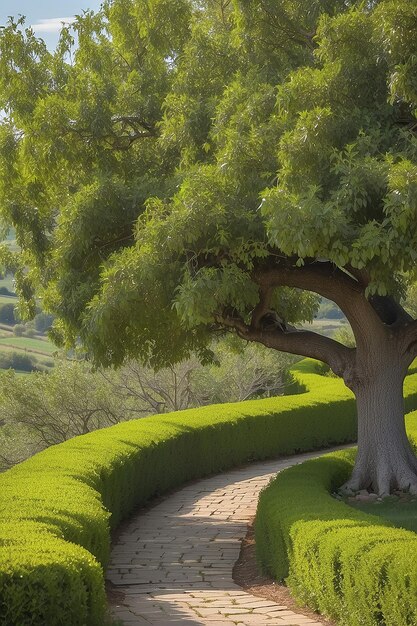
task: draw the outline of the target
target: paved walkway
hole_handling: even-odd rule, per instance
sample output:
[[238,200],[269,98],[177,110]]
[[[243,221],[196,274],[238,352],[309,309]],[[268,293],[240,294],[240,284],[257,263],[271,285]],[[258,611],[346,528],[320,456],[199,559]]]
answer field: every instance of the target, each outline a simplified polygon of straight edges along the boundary
[[189,484],[150,509],[138,515],[130,521],[113,549],[107,577],[125,596],[118,606],[113,607],[113,616],[128,626],[175,626],[262,626],[319,626],[320,622],[295,613],[284,606],[247,593],[232,581],[232,569],[239,556],[242,538],[246,535],[248,522],[255,514],[259,492],[278,471],[317,455],[313,453],[272,461],[258,463]]

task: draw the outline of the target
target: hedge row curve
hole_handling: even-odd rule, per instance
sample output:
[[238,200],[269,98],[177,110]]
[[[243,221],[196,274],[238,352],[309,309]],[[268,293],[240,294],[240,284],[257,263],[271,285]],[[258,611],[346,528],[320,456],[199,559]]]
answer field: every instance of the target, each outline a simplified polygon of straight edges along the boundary
[[[342,626],[417,626],[417,534],[394,526],[381,518],[363,513],[332,497],[331,493],[347,480],[352,470],[356,449],[352,448],[344,451],[334,452],[290,468],[279,474],[261,494],[257,510],[255,527],[257,555],[259,564],[277,580],[285,580],[295,596],[303,603],[335,620]],[[407,414],[407,430],[411,439],[417,442],[417,411]],[[415,374],[406,380],[406,407],[415,406],[415,396],[411,392],[411,385],[415,386],[417,378]]]
[[[269,458],[351,441],[356,438],[356,422],[353,396],[339,379],[318,375],[316,362],[305,359],[294,368],[294,374],[305,391],[298,395],[207,407],[127,422],[76,438],[42,452],[0,476],[0,625],[5,626],[103,626],[106,618],[103,569],[108,561],[110,546],[110,531],[135,508],[151,498],[192,479],[227,469],[250,460]],[[407,402],[417,406],[417,396],[406,386]]]

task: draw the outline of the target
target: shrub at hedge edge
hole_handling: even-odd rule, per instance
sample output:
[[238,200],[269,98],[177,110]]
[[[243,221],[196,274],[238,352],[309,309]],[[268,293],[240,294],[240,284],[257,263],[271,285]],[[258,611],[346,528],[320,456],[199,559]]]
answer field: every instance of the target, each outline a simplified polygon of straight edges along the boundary
[[[291,590],[301,602],[347,626],[415,626],[417,622],[417,534],[395,527],[389,522],[354,509],[332,497],[331,492],[344,483],[352,470],[356,449],[335,452],[288,469],[279,474],[260,495],[255,523],[257,556],[262,568],[279,580],[285,579]],[[415,405],[415,395],[412,391],[417,381],[417,377],[414,373],[405,380],[405,404],[408,409]],[[407,415],[407,429],[411,438],[417,442],[417,411]]]

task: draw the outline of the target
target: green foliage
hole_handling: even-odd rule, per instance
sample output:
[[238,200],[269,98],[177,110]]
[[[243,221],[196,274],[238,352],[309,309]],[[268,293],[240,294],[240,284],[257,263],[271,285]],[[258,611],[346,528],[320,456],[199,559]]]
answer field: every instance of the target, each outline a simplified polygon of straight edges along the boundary
[[0,369],[9,369],[9,368],[20,371],[30,372],[34,371],[38,369],[38,362],[36,357],[21,353],[15,352],[0,352]]
[[[387,624],[398,626],[412,626],[417,620],[416,585],[417,576],[416,567],[417,540],[414,533],[401,529],[394,529],[390,522],[350,507],[330,495],[351,475],[356,449],[329,454],[284,471],[261,493],[256,518],[256,542],[258,559],[263,569],[279,580],[284,579],[298,599],[346,626],[380,626]],[[414,373],[406,379],[405,396],[408,410],[416,407],[417,397],[413,388],[416,378]],[[412,439],[417,440],[417,412],[407,415],[408,432]]]
[[243,400],[281,395],[287,392],[291,394],[295,393],[294,388],[294,382],[288,371],[290,366],[294,363],[295,358],[287,354],[269,350],[263,346],[252,343],[243,348],[241,343],[234,335],[218,343],[214,348],[215,364],[197,368],[192,372],[191,381],[192,393],[198,404],[206,404],[243,401]]
[[[295,268],[326,258],[340,268],[366,268],[371,278],[368,293],[398,293],[403,274],[413,269],[416,259],[417,233],[415,112],[417,108],[414,81],[416,52],[413,5],[405,0],[362,2],[336,0],[230,1],[153,0],[144,4],[133,0],[108,0],[97,14],[86,12],[74,23],[80,46],[73,48],[72,31],[64,28],[58,48],[53,54],[20,22],[10,22],[0,34],[0,108],[6,112],[0,126],[1,202],[3,222],[15,224],[20,260],[4,249],[4,266],[15,264],[21,316],[35,314],[35,294],[41,295],[46,307],[56,317],[53,336],[61,345],[75,345],[81,336],[87,349],[101,365],[120,364],[126,358],[137,358],[162,367],[185,358],[194,351],[205,360],[211,333],[221,325],[222,314],[232,311],[248,324],[259,295],[255,271],[281,262]],[[279,315],[290,323],[312,319],[318,302],[293,290],[291,297],[277,289],[272,302]]]
[[93,370],[87,362],[58,359],[52,362],[26,353],[6,352],[0,354],[0,368],[24,371],[42,370],[24,378],[11,372],[0,373],[0,411],[4,425],[0,456],[0,468],[7,468],[49,446],[97,429],[130,419],[222,402],[231,402],[283,394],[288,389],[288,393],[295,393],[295,385],[287,371],[295,358],[254,344],[243,350],[241,343],[234,336],[213,345],[214,362],[203,367],[195,357],[172,367],[155,371],[134,362],[127,363],[118,370]]
[[105,606],[101,565],[107,564],[110,542],[109,527],[113,528],[136,507],[150,498],[186,481],[248,461],[320,447],[333,443],[352,441],[356,435],[353,398],[340,380],[321,377],[315,373],[315,363],[305,361],[295,366],[294,374],[309,391],[299,395],[206,407],[128,422],[79,437],[48,449],[0,475],[0,587],[3,603],[0,609],[0,624],[40,625],[59,626],[64,615],[67,626],[84,624],[98,625],[103,623]]
[[417,317],[417,283],[414,282],[409,286],[405,300],[403,304],[405,308],[413,317]]
[[381,519],[358,511],[335,499],[330,495],[350,474],[354,459],[353,449],[325,456],[285,471],[262,493],[258,507],[256,526],[257,552],[263,567],[279,579],[284,578],[298,599],[346,626],[375,626],[385,624],[395,624],[399,626],[410,626],[415,622],[417,614],[415,580],[415,557],[417,541],[414,533],[401,529],[395,529]]
[[35,317],[33,321],[34,327],[38,333],[44,334],[46,332],[51,328],[53,321],[53,316],[43,312],[39,312]]
[[9,325],[13,325],[17,322],[16,318],[15,309],[16,304],[12,302],[11,303],[7,303],[0,305],[0,322]]
[[[17,446],[20,439],[33,453],[43,448],[62,442],[72,437],[114,424],[123,419],[124,407],[114,388],[102,376],[91,371],[91,367],[82,362],[59,361],[50,372],[35,372],[31,375],[22,377],[11,371],[0,374],[0,406],[4,421],[11,432],[12,445]],[[20,370],[37,370],[29,356],[11,352],[14,368]],[[24,366],[26,361],[29,365]]]

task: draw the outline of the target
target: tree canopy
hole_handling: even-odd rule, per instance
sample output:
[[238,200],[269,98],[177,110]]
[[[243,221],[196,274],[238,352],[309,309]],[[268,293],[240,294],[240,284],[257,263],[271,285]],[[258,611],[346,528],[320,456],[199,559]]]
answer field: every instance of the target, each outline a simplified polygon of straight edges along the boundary
[[[332,272],[337,268],[352,275],[366,273],[367,294],[400,293],[407,272],[413,272],[417,253],[416,78],[415,3],[397,0],[379,2],[239,0],[151,0],[116,0],[104,3],[102,12],[79,15],[72,31],[64,28],[57,50],[52,54],[19,19],[2,29],[0,39],[0,107],[5,111],[0,130],[0,205],[5,220],[15,226],[22,251],[17,287],[29,306],[35,292],[58,318],[54,335],[61,341],[75,341],[79,335],[100,364],[118,364],[126,357],[139,357],[159,365],[182,358],[192,349],[203,354],[211,331],[240,322],[247,323],[259,303],[260,273],[275,268]],[[275,283],[267,305],[289,324],[312,318],[318,299],[291,287],[318,289],[289,279]]]

